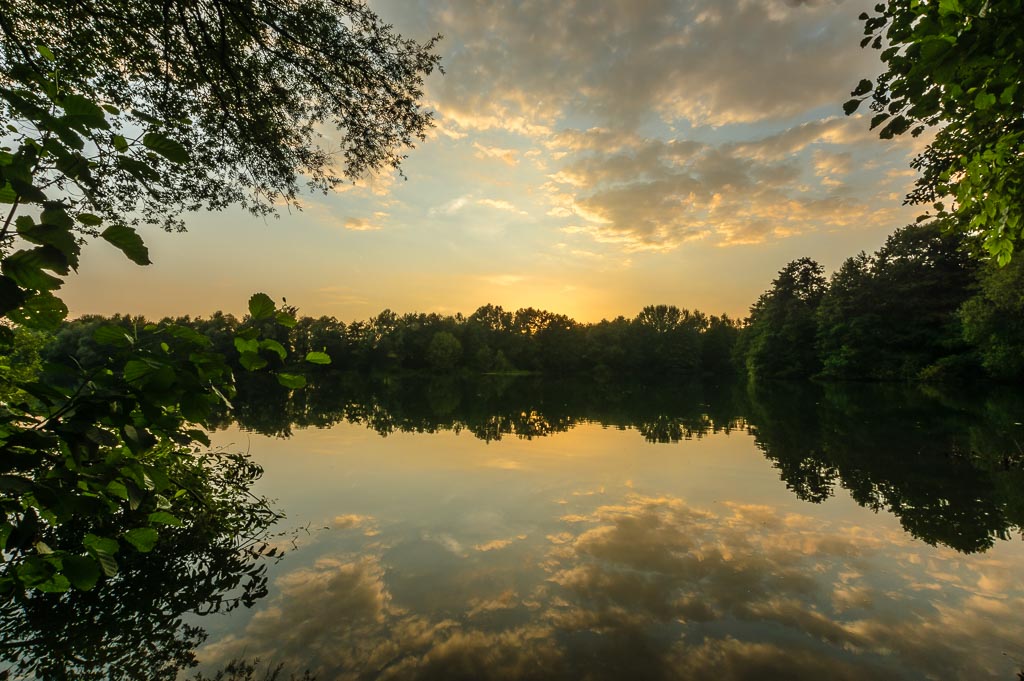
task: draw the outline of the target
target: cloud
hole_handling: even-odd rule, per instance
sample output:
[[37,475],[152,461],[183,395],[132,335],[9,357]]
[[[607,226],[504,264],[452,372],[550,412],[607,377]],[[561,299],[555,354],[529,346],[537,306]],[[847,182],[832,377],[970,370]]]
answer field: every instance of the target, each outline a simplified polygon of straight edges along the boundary
[[[353,217],[345,218],[344,224],[344,228],[351,231],[379,231],[383,227],[377,222],[367,218]],[[386,213],[375,213],[374,220],[386,217]]]
[[473,146],[476,151],[475,157],[482,159],[497,159],[511,166],[518,165],[518,150],[512,149],[486,146],[476,141]]
[[431,215],[441,215],[450,216],[458,213],[470,203],[472,198],[470,195],[463,195],[449,201],[444,204],[429,209],[428,213]]
[[511,203],[505,200],[491,199],[486,198],[477,200],[477,204],[483,206],[491,208],[496,210],[513,213],[520,215],[529,215],[526,211],[521,210]]
[[[550,204],[549,215],[558,218],[583,218],[562,228],[565,233],[587,236],[600,243],[617,245],[625,251],[672,251],[688,241],[706,238],[719,245],[752,244],[829,228],[883,224],[893,219],[898,210],[878,210],[872,201],[854,196],[834,194],[828,183],[810,192],[798,159],[789,155],[829,135],[830,126],[800,127],[797,135],[786,134],[748,144],[725,143],[718,145],[651,139],[636,140],[610,153],[582,152],[564,164],[545,187]],[[853,160],[851,152],[815,149],[814,167],[833,176],[850,171]]]
[[430,97],[443,117],[466,129],[503,129],[533,135],[547,131],[568,116],[587,116],[612,129],[635,127],[655,112],[665,119],[715,125],[784,118],[824,105],[839,106],[858,79],[877,70],[874,53],[858,48],[862,28],[856,17],[863,5],[852,2],[718,2],[711,0],[616,0],[596,5],[580,0],[523,5],[513,1],[456,0],[450,4],[424,7],[421,22],[445,34],[453,48],[445,57],[447,76],[431,84]]

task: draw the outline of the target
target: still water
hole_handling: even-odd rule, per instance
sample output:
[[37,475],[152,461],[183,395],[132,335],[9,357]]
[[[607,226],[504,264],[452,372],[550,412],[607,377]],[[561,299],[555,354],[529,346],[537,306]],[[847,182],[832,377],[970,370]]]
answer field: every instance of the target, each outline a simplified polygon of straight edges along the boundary
[[[384,379],[337,383],[288,395],[269,385],[249,386],[236,418],[214,434],[217,446],[246,451],[266,470],[256,489],[287,514],[271,539],[278,551],[253,572],[250,607],[220,607],[247,582],[229,577],[248,563],[231,561],[225,551],[181,551],[208,561],[198,569],[171,552],[158,571],[144,565],[108,595],[92,592],[0,614],[0,633],[29,645],[0,648],[0,658],[17,678],[190,678],[198,671],[211,676],[234,658],[256,659],[323,679],[1014,679],[1024,664],[1024,449],[1024,393],[1010,390],[943,391],[892,386],[738,385],[650,386],[492,379],[482,382]],[[175,671],[194,655],[199,668]]]
[[277,498],[292,525],[308,525],[289,554],[271,569],[269,595],[251,609],[203,620],[210,636],[197,652],[203,667],[211,670],[238,656],[258,657],[328,679],[756,679],[1014,678],[1024,662],[1024,544],[1020,539],[1021,497],[1019,397],[1012,394],[947,395],[914,389],[849,387],[752,389],[732,386],[652,390],[641,387],[610,404],[585,387],[526,386],[501,396],[477,387],[420,385],[339,406],[328,428],[293,428],[284,440],[232,427],[218,434],[218,442],[248,448],[266,469],[261,492]]

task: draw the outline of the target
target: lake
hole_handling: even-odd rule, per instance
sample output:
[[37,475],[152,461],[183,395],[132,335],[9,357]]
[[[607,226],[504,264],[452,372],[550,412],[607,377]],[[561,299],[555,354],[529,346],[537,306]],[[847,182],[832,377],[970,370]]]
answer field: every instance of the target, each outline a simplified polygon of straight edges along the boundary
[[690,384],[678,386],[492,378],[484,381],[388,379],[344,382],[288,397],[267,388],[238,406],[238,420],[215,433],[215,445],[249,452],[266,472],[255,488],[287,514],[274,540],[285,555],[267,566],[266,593],[250,607],[181,620],[206,631],[190,640],[203,672],[211,674],[235,657],[258,658],[324,679],[1014,679],[1024,664],[1024,481],[1023,394],[1009,389],[943,390],[899,386]]

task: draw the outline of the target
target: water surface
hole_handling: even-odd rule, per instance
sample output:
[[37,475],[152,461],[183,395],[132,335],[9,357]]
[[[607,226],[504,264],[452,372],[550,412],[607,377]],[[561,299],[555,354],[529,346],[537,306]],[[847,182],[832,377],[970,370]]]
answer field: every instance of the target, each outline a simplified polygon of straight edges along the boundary
[[1020,396],[1009,390],[951,394],[931,390],[856,386],[635,386],[629,389],[544,382],[469,384],[453,381],[404,381],[362,392],[349,386],[270,409],[243,409],[242,424],[218,433],[218,442],[249,449],[266,469],[261,491],[277,498],[291,525],[308,525],[292,551],[271,569],[269,595],[253,608],[201,619],[210,636],[197,652],[204,668],[213,670],[235,656],[255,656],[329,679],[479,679],[1014,678],[1024,659],[1024,588],[1020,448]]

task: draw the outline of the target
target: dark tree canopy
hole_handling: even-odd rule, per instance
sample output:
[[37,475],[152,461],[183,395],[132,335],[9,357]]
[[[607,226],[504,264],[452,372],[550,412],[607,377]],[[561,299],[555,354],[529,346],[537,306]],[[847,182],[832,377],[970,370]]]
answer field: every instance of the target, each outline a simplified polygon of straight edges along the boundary
[[[403,149],[423,137],[432,117],[420,105],[423,78],[439,65],[433,39],[422,44],[399,36],[360,0],[167,0],[161,3],[120,0],[0,0],[0,87],[14,91],[26,81],[25,68],[44,75],[56,69],[62,89],[109,109],[108,127],[89,136],[92,211],[109,218],[141,210],[144,221],[180,228],[180,211],[240,204],[257,214],[271,212],[275,203],[294,201],[304,179],[314,189],[324,190],[374,169],[399,166]],[[0,110],[5,123],[21,121],[31,103],[7,92]],[[148,132],[180,144],[180,149],[160,148],[136,143]],[[132,164],[132,151],[152,166],[155,176]]]
[[768,291],[762,294],[751,308],[747,329],[739,351],[743,357],[747,373],[753,377],[776,378],[798,378],[811,376],[820,369],[820,360],[814,349],[816,328],[815,313],[827,286],[822,266],[812,259],[804,257],[789,263],[781,270]]
[[985,249],[1004,265],[1021,239],[1024,187],[1024,42],[1019,35],[1024,8],[1020,0],[940,0],[927,2],[892,0],[875,5],[875,15],[862,14],[866,35],[861,44],[881,50],[881,58],[887,70],[874,81],[862,80],[843,109],[851,115],[864,100],[870,100],[871,128],[879,128],[882,139],[909,132],[915,136],[932,126],[940,126],[932,142],[911,165],[921,173],[907,202],[917,204],[933,204],[939,217],[956,219],[948,224],[980,237]]

